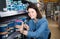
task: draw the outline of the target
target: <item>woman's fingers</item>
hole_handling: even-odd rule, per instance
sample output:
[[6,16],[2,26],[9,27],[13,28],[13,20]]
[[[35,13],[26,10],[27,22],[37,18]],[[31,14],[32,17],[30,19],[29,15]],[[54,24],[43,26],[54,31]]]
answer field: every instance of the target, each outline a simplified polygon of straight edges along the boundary
[[23,21],[21,25],[17,25],[14,27],[18,28],[23,27]]
[[23,26],[16,25],[15,28],[23,28]]
[[24,24],[24,23],[23,21],[21,26],[25,25]]
[[18,28],[22,27],[19,25],[14,26],[17,28]]
[[28,28],[30,27],[26,24],[25,23],[27,29]]
[[27,30],[29,30],[29,26],[26,24],[24,24],[24,28]]

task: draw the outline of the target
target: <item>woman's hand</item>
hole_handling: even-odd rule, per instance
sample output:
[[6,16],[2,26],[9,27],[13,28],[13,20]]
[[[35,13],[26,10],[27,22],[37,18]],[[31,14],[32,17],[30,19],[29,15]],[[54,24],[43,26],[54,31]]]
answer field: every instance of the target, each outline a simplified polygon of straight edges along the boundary
[[[22,25],[16,25],[15,27],[19,29],[18,31],[21,31],[19,32],[25,35],[27,35],[29,28],[30,27],[26,24],[22,23]],[[24,27],[26,30],[23,30]]]
[[29,26],[26,24],[24,24],[24,28],[28,31],[29,30]]
[[18,28],[17,32],[18,30],[21,34],[23,31],[23,26],[22,25],[18,26],[20,25],[16,25],[16,28]]
[[26,35],[27,37],[28,31],[24,30],[22,34]]
[[22,21],[22,25],[17,25],[14,27],[19,29],[17,30],[21,32],[23,31],[23,23]]
[[22,25],[16,25],[15,28],[19,28],[18,29],[22,28]]

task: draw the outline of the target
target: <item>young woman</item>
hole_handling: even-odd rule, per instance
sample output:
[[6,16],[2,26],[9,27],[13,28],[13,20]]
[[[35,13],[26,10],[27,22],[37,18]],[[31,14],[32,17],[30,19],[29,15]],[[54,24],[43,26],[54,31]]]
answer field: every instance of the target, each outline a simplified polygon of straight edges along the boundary
[[[38,39],[48,39],[48,34],[49,36],[50,31],[48,27],[48,21],[45,19],[47,18],[43,18],[38,9],[36,5],[34,4],[30,4],[27,8],[28,13],[29,11],[28,15],[30,18],[28,22],[28,24],[22,24],[21,26],[17,26],[15,27],[20,29],[20,33],[21,33],[27,36],[27,39],[33,38]],[[23,30],[23,25],[24,27],[26,30]]]

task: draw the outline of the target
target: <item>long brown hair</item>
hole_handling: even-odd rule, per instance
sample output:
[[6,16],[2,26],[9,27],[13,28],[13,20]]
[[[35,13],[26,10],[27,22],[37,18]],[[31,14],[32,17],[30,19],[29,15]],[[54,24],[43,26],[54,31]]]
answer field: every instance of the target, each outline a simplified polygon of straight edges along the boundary
[[35,3],[30,3],[27,8],[28,11],[29,8],[33,8],[37,13],[37,18],[40,19],[42,18],[42,16],[37,6],[38,5],[33,4]]

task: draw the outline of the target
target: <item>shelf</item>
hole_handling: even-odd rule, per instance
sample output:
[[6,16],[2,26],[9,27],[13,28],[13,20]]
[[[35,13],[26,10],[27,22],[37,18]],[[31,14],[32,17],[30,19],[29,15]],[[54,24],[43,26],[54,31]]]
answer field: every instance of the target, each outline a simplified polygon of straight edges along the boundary
[[27,12],[22,11],[21,10],[19,14],[18,11],[8,11],[6,12],[0,12],[0,17],[6,17],[16,15],[23,14]]
[[14,37],[20,34],[19,32],[15,32],[11,34],[7,39],[14,39]]

